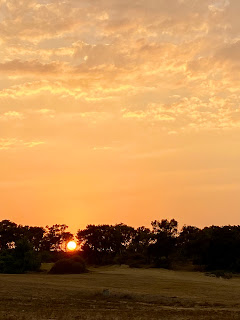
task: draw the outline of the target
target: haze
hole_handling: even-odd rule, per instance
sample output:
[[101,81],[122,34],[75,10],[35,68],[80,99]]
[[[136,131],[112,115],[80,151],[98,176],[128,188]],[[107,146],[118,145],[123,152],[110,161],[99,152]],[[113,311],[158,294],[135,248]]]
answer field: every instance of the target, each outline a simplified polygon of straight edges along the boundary
[[89,1],[73,0],[58,1],[14,0],[0,0],[0,201],[1,205],[0,218],[12,220],[17,223],[39,225],[66,223],[73,231],[90,223],[116,223],[123,222],[133,226],[149,226],[151,219],[174,218],[180,222],[201,227],[207,225],[239,224],[240,160],[240,35],[240,0],[213,1],[209,0],[93,0]]

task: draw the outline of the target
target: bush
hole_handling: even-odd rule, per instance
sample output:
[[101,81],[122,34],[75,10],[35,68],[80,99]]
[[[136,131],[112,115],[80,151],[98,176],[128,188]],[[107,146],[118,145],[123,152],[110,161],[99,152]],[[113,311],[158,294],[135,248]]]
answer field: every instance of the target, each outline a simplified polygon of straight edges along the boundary
[[166,258],[168,257],[163,256],[155,260],[155,267],[158,268],[170,269],[170,259]]
[[144,255],[137,253],[131,253],[133,254],[129,254],[125,262],[130,268],[140,268],[146,266],[146,257],[145,259]]
[[66,259],[62,259],[56,262],[53,266],[49,272],[49,273],[54,274],[78,274],[87,272],[87,269],[84,261],[81,257],[77,256]]
[[205,273],[205,275],[209,276],[213,276],[219,278],[227,279],[231,279],[232,277],[232,273],[224,271],[225,270],[216,270],[214,271],[213,271]]
[[16,274],[23,273],[30,271],[39,271],[41,264],[40,258],[38,253],[34,251],[30,243],[25,239],[16,242],[16,248],[7,250],[1,252],[0,259],[0,273]]
[[54,263],[59,260],[62,259],[64,259],[67,255],[67,253],[63,251],[43,251],[40,253],[41,257],[41,262],[44,263]]

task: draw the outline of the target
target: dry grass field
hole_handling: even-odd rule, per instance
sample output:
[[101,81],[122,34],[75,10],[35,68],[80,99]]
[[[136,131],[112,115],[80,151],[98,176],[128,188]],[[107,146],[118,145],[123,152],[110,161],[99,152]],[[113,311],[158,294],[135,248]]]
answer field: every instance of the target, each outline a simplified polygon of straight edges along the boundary
[[41,319],[56,320],[76,319],[97,320],[103,319],[110,320],[142,319],[153,320],[157,319],[172,320],[201,319],[224,320],[240,319],[240,278],[234,278],[227,280],[208,277],[200,273],[173,271],[154,269],[131,269],[124,266],[112,266],[108,267],[92,268],[89,273],[80,275],[50,275],[45,273],[18,275],[0,275],[0,319],[9,320],[37,320]]

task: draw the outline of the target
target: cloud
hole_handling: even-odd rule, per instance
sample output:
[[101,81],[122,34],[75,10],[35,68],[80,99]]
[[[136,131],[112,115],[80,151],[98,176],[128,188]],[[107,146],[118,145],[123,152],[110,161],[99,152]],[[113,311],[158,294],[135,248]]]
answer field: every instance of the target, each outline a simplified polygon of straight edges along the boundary
[[7,150],[23,148],[31,148],[36,147],[43,144],[45,143],[42,141],[26,141],[15,138],[0,138],[0,150]]
[[[220,192],[206,192],[198,186],[205,185],[219,177],[218,185],[224,185],[239,176],[240,91],[239,62],[240,0],[93,0],[89,1],[69,0],[0,0],[0,123],[1,177],[5,176],[5,181],[32,181],[32,188],[7,189],[4,206],[9,210],[9,202],[16,213],[26,200],[29,216],[38,209],[40,217],[44,211],[48,220],[50,211],[57,215],[68,216],[69,210],[73,212],[73,225],[79,212],[88,212],[87,216],[100,223],[98,216],[108,219],[106,212],[112,217],[112,212],[123,213],[133,209],[136,217],[146,217],[146,209],[152,217],[157,212],[166,212],[171,216],[173,212],[189,212],[189,217],[193,218],[192,211],[202,217],[202,211],[210,217],[212,212],[229,211],[229,203],[236,208],[236,222],[239,215],[239,204],[238,195],[224,196]],[[214,172],[216,166],[227,168],[226,172]],[[89,199],[84,199],[86,192],[90,194]],[[109,191],[113,196],[109,203]],[[225,207],[221,204],[225,196]],[[216,207],[212,205],[215,196]],[[192,186],[197,186],[194,194]]]
[[20,114],[6,114],[2,111],[2,119],[26,119],[26,110],[33,109],[32,105],[36,105],[37,114],[42,119],[75,119],[79,121],[114,121],[119,125],[123,122],[130,126],[132,122],[143,123],[147,126],[159,126],[168,132],[196,130],[239,128],[239,113],[237,108],[240,93],[238,72],[240,47],[236,29],[239,24],[236,12],[239,7],[239,2],[226,0],[212,1],[173,0],[169,2],[162,0],[139,1],[95,0],[90,3],[85,3],[74,0],[64,1],[57,1],[24,0],[20,2],[11,1],[1,1],[0,31],[2,42],[2,59],[0,65],[0,71],[4,78],[0,85],[0,103],[6,111],[16,110],[16,103],[22,106],[16,111]]
[[20,2],[13,0],[6,2],[1,2],[0,9],[2,13],[2,17],[0,25],[1,35],[5,41],[11,39],[17,38],[30,41],[35,40],[39,41],[45,38],[55,36],[60,36],[62,33],[69,32],[83,23],[83,21],[86,22],[85,10],[77,7],[73,7],[70,2],[61,1],[55,2],[44,3],[40,1],[26,0]]
[[240,48],[240,41],[236,41],[236,42],[228,44],[224,46],[216,53],[215,58],[219,59],[222,62],[226,61],[228,62],[230,61],[235,64],[239,64]]
[[17,75],[21,77],[27,77],[25,76],[31,74],[35,77],[40,74],[40,75],[57,74],[63,72],[63,67],[60,63],[54,62],[48,64],[44,64],[36,60],[34,61],[27,61],[14,60],[3,63],[0,63],[0,71],[1,73],[5,73],[8,75]]
[[54,113],[54,110],[48,109],[40,109],[36,111],[37,113],[41,114],[46,115]]
[[24,115],[22,113],[15,111],[8,111],[6,112],[1,115],[0,116],[0,120],[6,121],[11,120],[20,120],[24,119]]
[[112,147],[108,146],[97,146],[93,147],[93,150],[96,151],[107,151],[112,150]]
[[170,105],[164,104],[160,105],[156,104],[150,104],[143,110],[132,111],[132,110],[126,108],[122,110],[122,118],[127,119],[141,121],[152,123],[164,123],[164,130],[168,130],[170,134],[175,134],[177,127],[180,131],[203,130],[219,130],[235,128],[240,128],[240,111],[238,107],[240,101],[240,97],[237,95],[232,95],[227,99],[214,97],[208,100],[204,100],[197,97],[185,98],[178,99],[177,101]]

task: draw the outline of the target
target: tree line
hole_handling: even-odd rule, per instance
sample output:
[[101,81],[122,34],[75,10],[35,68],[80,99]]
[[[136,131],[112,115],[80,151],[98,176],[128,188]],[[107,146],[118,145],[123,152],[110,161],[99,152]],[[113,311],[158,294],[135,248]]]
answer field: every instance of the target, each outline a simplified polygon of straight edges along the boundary
[[[103,224],[99,225],[87,225],[85,229],[79,229],[75,237],[81,249],[77,253],[89,264],[99,265],[112,264],[127,264],[132,267],[142,267],[146,266],[166,268],[179,268],[188,267],[197,270],[224,270],[234,272],[240,272],[240,226],[213,226],[200,229],[194,226],[183,226],[180,231],[176,219],[151,221],[151,228],[142,227],[134,228],[123,223],[114,225]],[[74,239],[74,235],[67,231],[68,227],[64,224],[56,224],[52,226],[40,227],[22,226],[8,220],[1,220],[0,225],[0,272],[16,272],[16,270],[20,272],[35,270],[40,266],[41,262],[55,261],[68,255],[65,251],[67,242]]]

